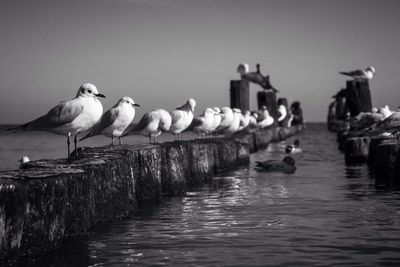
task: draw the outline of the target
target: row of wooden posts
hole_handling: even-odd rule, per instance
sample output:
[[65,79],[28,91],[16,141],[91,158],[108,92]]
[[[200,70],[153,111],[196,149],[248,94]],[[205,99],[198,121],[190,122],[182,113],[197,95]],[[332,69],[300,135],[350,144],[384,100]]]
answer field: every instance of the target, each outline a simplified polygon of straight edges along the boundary
[[[274,119],[274,126],[289,127],[290,116],[288,116],[278,124],[278,120],[277,120],[279,116],[278,111],[278,105],[284,105],[289,115],[289,107],[287,98],[281,98],[277,99],[276,92],[264,90],[257,93],[257,97],[258,109],[261,109],[262,106],[266,106],[269,113]],[[250,110],[250,85],[248,81],[244,80],[231,80],[230,85],[230,102],[232,108],[238,108],[243,111]]]
[[377,186],[400,186],[400,146],[399,142],[396,138],[384,136],[358,136],[351,132],[347,119],[358,115],[362,112],[372,112],[372,106],[371,95],[368,80],[357,81],[352,80],[347,82],[347,87],[338,92],[335,97],[335,101],[331,103],[328,113],[328,129],[337,132],[338,149],[344,153],[346,165],[352,165],[367,164]]

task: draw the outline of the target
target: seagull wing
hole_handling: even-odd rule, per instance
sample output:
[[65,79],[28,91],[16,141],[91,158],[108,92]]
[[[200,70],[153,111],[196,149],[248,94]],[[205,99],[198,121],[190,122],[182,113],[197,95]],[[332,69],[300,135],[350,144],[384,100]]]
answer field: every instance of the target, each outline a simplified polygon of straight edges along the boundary
[[72,122],[80,115],[83,109],[83,106],[76,98],[71,100],[62,102],[53,108],[46,114],[32,121],[17,127],[6,130],[20,131],[39,130],[43,130],[55,128]]
[[114,108],[112,108],[104,113],[99,121],[90,129],[88,134],[84,137],[80,139],[80,141],[93,136],[101,134],[102,131],[106,128],[113,124],[116,119],[117,119],[118,115],[118,109]]
[[365,74],[363,70],[359,69],[357,70],[346,72],[339,72],[340,74],[353,77],[357,77],[364,76]]
[[151,120],[151,115],[148,111],[148,113],[145,113],[137,124],[131,124],[131,125],[127,127],[122,136],[131,135],[137,134],[137,133],[141,131],[147,127]]

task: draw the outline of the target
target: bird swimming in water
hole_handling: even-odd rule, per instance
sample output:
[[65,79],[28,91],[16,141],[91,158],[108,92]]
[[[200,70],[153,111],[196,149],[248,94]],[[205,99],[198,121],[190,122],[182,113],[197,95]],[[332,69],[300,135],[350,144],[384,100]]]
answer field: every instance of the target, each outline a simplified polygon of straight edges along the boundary
[[292,157],[288,156],[285,156],[282,161],[274,160],[268,160],[261,162],[256,160],[256,164],[255,168],[257,171],[272,172],[281,172],[285,173],[290,174],[294,173],[297,169],[295,161]]
[[190,98],[185,104],[177,108],[173,111],[172,110],[171,115],[172,123],[169,131],[176,136],[176,140],[180,140],[180,133],[190,126],[192,122],[194,114],[194,109],[196,105],[196,101],[192,98]]
[[118,101],[117,104],[103,114],[100,120],[90,129],[88,134],[84,137],[80,139],[80,141],[101,134],[111,138],[111,145],[114,145],[114,138],[118,138],[120,146],[121,144],[121,138],[122,134],[127,127],[131,124],[135,116],[135,107],[140,107],[140,105],[134,102],[132,98],[125,96]]
[[302,151],[302,149],[300,147],[300,142],[297,138],[292,145],[287,145],[285,149],[285,153],[295,154],[296,153],[301,153]]
[[364,70],[360,69],[346,72],[341,71],[340,74],[345,75],[351,77],[355,80],[371,80],[374,76],[376,72],[374,67],[372,65]]
[[78,90],[75,98],[61,102],[50,110],[48,113],[32,121],[17,127],[8,129],[6,130],[15,132],[22,131],[45,131],[67,136],[68,159],[70,159],[70,136],[74,135],[75,150],[77,151],[77,136],[78,134],[86,131],[96,124],[101,117],[103,112],[103,107],[101,103],[97,98],[100,97],[105,98],[105,95],[99,93],[95,85],[88,83],[84,83]]
[[152,111],[145,113],[137,125],[132,124],[124,131],[123,136],[130,135],[141,135],[149,137],[149,143],[152,143],[152,138],[156,143],[156,138],[163,132],[169,131],[171,126],[172,121],[171,116],[169,112],[163,109],[156,109]]
[[270,82],[270,77],[269,75],[265,76],[262,75],[260,69],[260,65],[258,62],[256,66],[257,70],[256,72],[249,72],[249,65],[246,63],[242,63],[238,65],[237,71],[240,75],[242,79],[260,85],[263,89],[268,90],[272,90],[275,92],[280,92],[272,86]]

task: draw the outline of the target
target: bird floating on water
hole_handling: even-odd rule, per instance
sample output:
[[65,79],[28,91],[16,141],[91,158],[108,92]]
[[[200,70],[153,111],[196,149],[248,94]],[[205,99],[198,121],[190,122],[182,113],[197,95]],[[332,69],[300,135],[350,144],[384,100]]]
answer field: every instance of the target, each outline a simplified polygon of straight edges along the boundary
[[123,136],[130,135],[141,135],[149,137],[149,143],[152,143],[152,138],[156,143],[156,138],[163,132],[169,131],[171,126],[172,121],[171,116],[169,112],[163,109],[156,109],[152,111],[145,113],[137,125],[132,124],[124,131]]
[[114,145],[114,138],[118,138],[120,146],[121,144],[121,138],[122,134],[127,127],[131,124],[135,116],[135,107],[140,107],[140,105],[134,102],[132,98],[125,96],[118,101],[117,104],[103,114],[100,120],[90,129],[88,134],[84,137],[80,139],[80,141],[101,134],[111,138],[111,145]]
[[249,72],[249,65],[246,63],[240,63],[237,69],[237,71],[241,76],[242,79],[260,85],[263,89],[268,90],[272,90],[275,92],[280,92],[272,86],[270,82],[270,77],[269,75],[265,76],[262,75],[260,70],[260,66],[259,62],[256,66],[257,70],[256,72]]
[[292,157],[288,156],[286,156],[282,161],[274,160],[268,160],[261,162],[256,160],[256,164],[255,168],[257,171],[272,172],[281,172],[290,174],[294,173],[297,169],[295,161]]
[[97,98],[100,97],[105,98],[105,95],[99,93],[95,85],[89,83],[85,83],[80,86],[75,98],[60,103],[49,111],[48,113],[32,121],[17,127],[8,129],[6,129],[14,132],[23,131],[45,131],[67,136],[68,159],[70,159],[70,136],[74,134],[75,151],[77,148],[77,135],[88,130],[89,129],[98,122],[102,115],[103,107],[101,103]]
[[355,70],[346,72],[340,71],[339,73],[343,75],[345,75],[351,77],[355,80],[370,80],[374,77],[376,72],[374,67],[373,66],[369,66],[371,67],[367,67],[365,70],[359,69]]
[[182,131],[189,127],[192,122],[194,114],[194,109],[196,105],[196,101],[192,98],[190,98],[185,104],[177,108],[173,111],[171,113],[172,123],[169,131],[176,136],[176,140],[180,140],[180,135]]
[[301,153],[302,151],[302,149],[300,147],[300,142],[297,138],[292,145],[287,145],[285,149],[285,153],[295,154],[296,153]]

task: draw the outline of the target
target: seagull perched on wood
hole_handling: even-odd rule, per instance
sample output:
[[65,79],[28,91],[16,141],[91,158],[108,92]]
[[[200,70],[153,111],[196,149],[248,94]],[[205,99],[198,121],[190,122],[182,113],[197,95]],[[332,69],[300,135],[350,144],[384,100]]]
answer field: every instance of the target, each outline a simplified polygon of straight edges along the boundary
[[381,121],[379,121],[371,126],[365,129],[360,131],[361,135],[366,135],[370,136],[382,134],[386,132],[392,134],[396,133],[400,131],[400,112],[395,112],[387,118]]
[[90,129],[88,134],[84,137],[79,140],[81,141],[90,137],[102,134],[106,136],[111,137],[111,145],[114,145],[114,137],[118,138],[120,146],[121,144],[121,138],[122,134],[127,127],[131,124],[135,116],[135,107],[140,107],[140,105],[134,102],[132,98],[125,96],[118,101],[117,104],[103,114],[100,120]]
[[194,114],[194,109],[196,105],[196,101],[192,98],[190,98],[185,104],[177,108],[173,111],[171,113],[172,123],[169,131],[176,136],[177,140],[180,140],[180,133],[190,126],[192,122]]
[[152,143],[152,137],[156,143],[156,137],[160,135],[163,131],[166,132],[170,130],[172,120],[169,112],[163,109],[157,109],[150,112],[145,113],[137,125],[131,125],[124,131],[123,136],[128,135],[138,135],[138,134],[149,137],[149,142]]
[[210,134],[214,127],[214,119],[215,111],[211,108],[206,108],[202,115],[197,117],[193,119],[193,123],[194,129],[192,130],[200,136]]
[[20,131],[46,131],[67,136],[68,158],[70,160],[70,136],[74,135],[75,152],[77,150],[77,135],[82,132],[86,131],[98,122],[102,115],[103,107],[101,103],[97,98],[100,97],[105,98],[105,95],[99,93],[96,87],[90,83],[84,83],[79,89],[74,99],[61,102],[46,114],[32,121],[17,127],[8,129],[15,132]]
[[218,127],[217,126],[217,131],[220,132],[228,128],[232,123],[234,119],[234,113],[231,108],[227,107],[222,107],[221,110],[221,121]]
[[375,69],[372,65],[364,70],[360,69],[347,72],[339,72],[340,74],[352,77],[355,80],[371,80],[374,76],[376,72],[375,73]]
[[227,135],[231,136],[232,135],[239,130],[241,117],[242,116],[241,111],[240,109],[234,108],[233,110],[232,108],[233,114],[233,119],[230,125],[226,128],[223,131],[224,134]]
[[249,72],[249,65],[246,63],[240,63],[236,71],[240,74],[242,79],[260,85],[263,89],[268,90],[272,90],[275,92],[280,92],[272,86],[270,82],[270,77],[269,75],[265,76],[262,75],[260,71],[260,66],[259,62],[256,66],[257,70],[256,72]]
[[274,123],[274,119],[269,113],[266,106],[262,106],[260,112],[259,120],[258,125],[261,128],[265,128],[272,125]]

